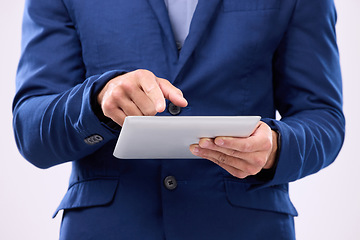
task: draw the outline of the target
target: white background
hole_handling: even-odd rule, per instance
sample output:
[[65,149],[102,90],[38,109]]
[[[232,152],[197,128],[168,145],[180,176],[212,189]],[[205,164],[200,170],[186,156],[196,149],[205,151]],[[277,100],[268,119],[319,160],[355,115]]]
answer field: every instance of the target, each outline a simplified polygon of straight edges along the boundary
[[[338,15],[338,21],[337,30],[343,76],[344,94],[344,109],[347,120],[347,128],[345,144],[338,158],[334,164],[317,174],[310,176],[291,184],[291,197],[300,214],[296,221],[297,240],[317,240],[321,239],[334,240],[344,239],[349,240],[360,239],[360,171],[359,140],[360,128],[358,122],[360,118],[360,14],[360,0],[336,0]],[[11,105],[14,92],[14,82],[17,64],[20,52],[20,35],[23,5],[23,0],[2,1],[0,5],[0,79],[2,88],[0,96],[1,116],[0,131],[1,135],[0,182],[0,239],[7,240],[33,239],[40,240],[58,239],[61,216],[52,221],[51,216],[66,191],[70,170],[70,163],[45,170],[41,170],[34,167],[21,157],[16,148],[11,127]]]

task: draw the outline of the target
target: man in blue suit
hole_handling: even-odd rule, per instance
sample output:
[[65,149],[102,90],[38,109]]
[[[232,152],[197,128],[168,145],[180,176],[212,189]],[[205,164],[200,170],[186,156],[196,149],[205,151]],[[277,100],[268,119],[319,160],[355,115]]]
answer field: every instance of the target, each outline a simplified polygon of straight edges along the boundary
[[[333,0],[206,0],[177,2],[168,0],[109,0],[105,1],[41,0],[27,0],[24,15],[22,53],[17,76],[17,90],[13,106],[15,137],[20,151],[25,158],[37,167],[47,168],[66,162],[73,162],[69,188],[57,211],[64,210],[60,239],[271,239],[295,239],[294,218],[297,213],[289,198],[288,183],[314,173],[333,163],[343,143],[345,123],[342,108],[342,87],[335,31],[336,14]],[[156,115],[162,116],[221,115],[228,116],[261,115],[263,119],[249,138],[229,138],[203,139],[188,149],[203,160],[120,160],[113,157],[112,152],[126,115]],[[275,120],[276,110],[281,114],[281,120]]]

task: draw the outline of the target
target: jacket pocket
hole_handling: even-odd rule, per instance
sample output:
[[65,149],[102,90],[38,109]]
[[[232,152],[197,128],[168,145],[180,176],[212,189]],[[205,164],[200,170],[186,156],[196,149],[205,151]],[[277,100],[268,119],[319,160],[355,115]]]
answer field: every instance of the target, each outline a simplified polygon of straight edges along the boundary
[[94,180],[89,180],[76,183],[69,188],[63,199],[53,215],[53,219],[56,216],[59,210],[68,209],[81,208],[99,206],[105,205],[111,203],[114,197],[118,183],[118,179],[96,179]]
[[279,9],[280,7],[280,0],[224,0],[223,3],[224,10],[225,12],[244,11],[251,11],[264,10]]
[[297,216],[298,214],[295,208],[291,202],[287,191],[285,188],[281,188],[281,185],[272,187],[262,188],[249,190],[251,184],[241,182],[237,180],[231,179],[225,179],[226,194],[230,204],[236,207],[242,207],[252,209],[275,212]]

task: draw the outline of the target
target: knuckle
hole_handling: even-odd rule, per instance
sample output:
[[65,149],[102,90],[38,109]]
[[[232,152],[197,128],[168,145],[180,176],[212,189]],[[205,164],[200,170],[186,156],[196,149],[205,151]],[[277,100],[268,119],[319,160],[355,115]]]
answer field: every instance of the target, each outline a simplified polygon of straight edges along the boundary
[[264,166],[266,162],[266,159],[262,156],[255,156],[253,160],[254,165],[260,167]]
[[252,150],[252,145],[250,143],[246,142],[245,144],[244,142],[243,150],[246,152],[251,152]]
[[123,89],[121,88],[114,88],[111,92],[110,97],[113,99],[118,100],[118,99],[123,97],[124,93]]
[[225,163],[227,160],[227,156],[223,154],[220,154],[218,157],[218,161],[222,163]]
[[152,92],[156,87],[156,85],[154,84],[150,84],[150,85],[143,89],[146,94],[148,94]]
[[[132,81],[126,80],[127,81],[122,81],[119,85],[121,89],[122,89],[126,92],[131,92],[135,90],[135,85]],[[116,88],[118,89],[120,88]],[[117,90],[119,91],[121,90]]]
[[181,90],[177,88],[175,90],[178,95],[182,95],[183,94]]
[[236,150],[230,150],[229,155],[235,157],[239,154],[238,153]]
[[143,78],[154,77],[154,75],[151,71],[144,69],[139,69],[134,71],[135,76],[139,79]]
[[120,79],[121,76],[118,76],[116,79],[118,80],[114,81],[116,80],[112,80],[107,83],[108,87],[108,89],[115,89],[117,86],[119,82],[120,82],[122,81],[117,79]]

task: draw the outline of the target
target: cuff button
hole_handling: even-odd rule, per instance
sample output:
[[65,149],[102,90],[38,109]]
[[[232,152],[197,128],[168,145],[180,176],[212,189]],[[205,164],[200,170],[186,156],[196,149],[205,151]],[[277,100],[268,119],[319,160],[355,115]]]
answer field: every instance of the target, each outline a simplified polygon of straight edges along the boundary
[[98,143],[104,140],[103,137],[97,134],[90,136],[84,139],[84,142],[89,145],[93,145]]

